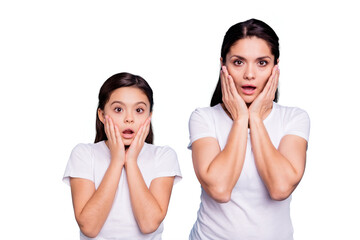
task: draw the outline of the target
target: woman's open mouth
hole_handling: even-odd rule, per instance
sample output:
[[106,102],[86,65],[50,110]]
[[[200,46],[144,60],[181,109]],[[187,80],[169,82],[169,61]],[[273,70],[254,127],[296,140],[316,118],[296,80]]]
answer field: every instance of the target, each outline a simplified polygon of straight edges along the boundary
[[245,85],[241,87],[242,92],[246,95],[251,95],[255,92],[256,88],[255,86],[251,85]]
[[133,130],[129,128],[130,129],[124,129],[126,130],[122,131],[122,137],[126,139],[130,139],[134,137],[135,134]]

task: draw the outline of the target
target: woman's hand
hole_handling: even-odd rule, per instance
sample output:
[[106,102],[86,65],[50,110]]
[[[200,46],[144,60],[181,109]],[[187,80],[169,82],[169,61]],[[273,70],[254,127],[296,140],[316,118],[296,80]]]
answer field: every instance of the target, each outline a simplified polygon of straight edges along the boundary
[[139,154],[144,144],[146,138],[149,132],[150,126],[151,117],[150,117],[146,119],[146,120],[141,126],[138,131],[129,148],[127,149],[126,154],[126,163],[130,161],[135,161],[136,163]]
[[249,110],[250,117],[257,117],[263,120],[266,116],[266,114],[272,107],[274,98],[278,84],[280,71],[279,73],[279,70],[278,65],[275,65],[274,67],[271,75],[263,90],[250,105]]
[[104,128],[108,139],[107,142],[107,146],[109,147],[111,155],[111,161],[118,161],[123,164],[124,164],[125,160],[125,149],[124,145],[122,141],[120,132],[118,128],[114,123],[110,116],[105,116],[105,121]]
[[222,70],[220,75],[221,79],[222,99],[227,111],[230,113],[233,120],[236,121],[243,117],[247,119],[249,118],[248,110],[247,106],[245,102],[239,94],[235,86],[234,80],[228,72],[226,66],[222,66]]

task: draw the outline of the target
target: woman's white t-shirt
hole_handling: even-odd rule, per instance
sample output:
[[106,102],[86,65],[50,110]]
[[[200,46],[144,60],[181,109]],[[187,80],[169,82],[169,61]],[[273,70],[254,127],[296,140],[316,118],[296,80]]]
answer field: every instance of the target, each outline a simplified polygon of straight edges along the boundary
[[[247,146],[245,160],[241,174],[232,192],[230,201],[226,203],[219,203],[214,200],[202,189],[200,206],[197,219],[190,234],[190,240],[218,240],[222,239],[255,240],[288,240],[293,239],[293,230],[290,215],[290,206],[291,196],[283,201],[276,201],[271,199],[268,192],[257,171],[251,146],[250,130],[248,130]],[[308,141],[310,124],[310,121],[307,113],[299,108],[285,107],[273,102],[273,107],[271,112],[267,118],[263,121],[267,131],[274,146],[278,148],[280,142],[283,136],[288,135],[296,135],[301,137]],[[196,109],[192,114],[189,121],[190,139],[189,149],[193,142],[201,138],[208,137],[212,137],[217,139],[222,151],[225,147],[233,122],[223,109],[219,103],[217,106]]]
[[[131,240],[135,239],[140,240],[156,240],[161,239],[161,235],[163,231],[163,225],[162,223],[156,231],[150,234],[142,234],[133,215],[128,186],[126,172],[123,168],[112,208],[100,232],[96,238],[89,238],[80,232],[80,239],[94,239],[101,240],[105,239],[118,240]],[[110,151],[104,141],[93,144],[79,144],[73,149],[67,165],[63,179],[65,183],[70,184],[70,177],[87,179],[94,182],[96,190],[98,188],[110,163]],[[175,176],[174,184],[181,179],[181,173],[176,154],[174,150],[167,146],[162,147],[145,143],[139,155],[137,162],[147,187],[149,187],[153,179],[161,177]]]

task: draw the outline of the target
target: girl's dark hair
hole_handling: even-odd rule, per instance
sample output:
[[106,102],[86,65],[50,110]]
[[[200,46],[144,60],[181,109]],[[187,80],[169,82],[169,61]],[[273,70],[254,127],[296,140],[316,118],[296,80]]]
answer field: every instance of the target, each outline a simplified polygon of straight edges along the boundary
[[[143,91],[147,97],[150,103],[150,112],[152,112],[153,106],[153,91],[149,85],[142,77],[128,73],[124,72],[123,73],[119,73],[112,76],[106,80],[100,89],[98,97],[99,100],[98,105],[96,117],[96,132],[95,143],[108,139],[107,138],[104,128],[104,124],[100,120],[98,114],[98,109],[104,110],[105,104],[108,102],[113,91],[119,88],[126,87],[135,87]],[[149,133],[145,141],[147,143],[153,144],[153,139],[154,137],[151,122],[150,127]]]
[[[279,39],[274,30],[270,26],[263,22],[259,20],[255,19],[249,19],[249,20],[242,22],[236,24],[229,28],[224,37],[221,49],[221,55],[224,64],[226,60],[226,56],[230,49],[238,40],[243,39],[249,37],[256,37],[265,40],[269,46],[274,57],[274,64],[276,65],[280,54],[279,49]],[[214,106],[218,104],[223,102],[222,100],[221,81],[219,75],[219,79],[216,88],[212,97],[210,106]],[[275,95],[274,101],[277,103],[279,94],[277,88]]]

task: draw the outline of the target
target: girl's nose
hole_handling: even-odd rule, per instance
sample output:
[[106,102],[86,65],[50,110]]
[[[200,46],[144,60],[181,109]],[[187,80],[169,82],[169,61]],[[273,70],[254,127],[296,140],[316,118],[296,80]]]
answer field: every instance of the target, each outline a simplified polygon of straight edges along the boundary
[[134,118],[133,118],[132,114],[127,114],[124,120],[125,120],[125,123],[133,123],[134,122]]

